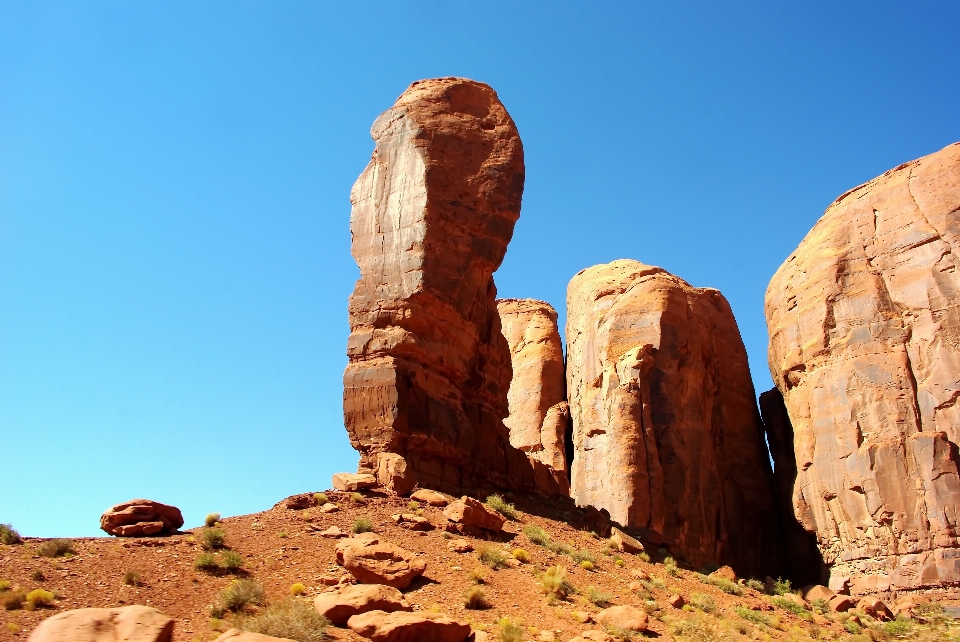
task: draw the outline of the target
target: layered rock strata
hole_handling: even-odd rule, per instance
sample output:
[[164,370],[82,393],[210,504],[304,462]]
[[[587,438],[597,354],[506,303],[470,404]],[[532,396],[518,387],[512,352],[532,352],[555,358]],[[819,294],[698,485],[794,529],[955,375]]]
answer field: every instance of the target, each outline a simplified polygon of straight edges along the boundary
[[511,445],[526,453],[529,458],[545,466],[539,469],[550,473],[551,479],[542,481],[537,485],[550,489],[559,487],[561,494],[568,495],[568,469],[565,454],[565,440],[570,424],[569,408],[566,398],[565,365],[562,345],[557,323],[557,311],[548,303],[531,299],[502,299],[497,301],[502,331],[510,350],[513,375],[508,392],[509,416],[503,421],[508,428]]
[[372,159],[353,187],[351,216],[352,252],[362,274],[349,301],[348,365],[344,375],[344,420],[353,446],[361,452],[360,470],[380,471],[379,455],[388,452],[405,458],[404,479],[429,487],[457,492],[492,487],[535,490],[534,468],[523,452],[511,447],[503,420],[508,414],[507,393],[511,377],[510,352],[501,332],[493,274],[502,261],[520,211],[524,177],[523,149],[516,127],[494,91],[486,85],[459,77],[417,81],[373,125],[371,134],[376,144]]
[[767,290],[765,306],[770,343],[768,355],[771,373],[784,399],[793,428],[798,476],[792,492],[794,513],[807,530],[815,532],[826,562],[832,564],[831,587],[848,577],[854,593],[947,585],[960,582],[960,541],[957,530],[960,505],[957,446],[960,437],[960,279],[956,249],[960,243],[960,144],[954,144],[932,155],[904,164],[838,197],[774,276]]
[[666,544],[695,564],[730,564],[743,576],[780,569],[779,529],[769,464],[744,347],[730,307],[718,290],[693,287],[662,269],[627,259],[583,270],[570,281],[567,294],[567,382],[573,425],[574,452],[571,491],[578,504],[606,509],[615,522],[640,529],[643,536]]

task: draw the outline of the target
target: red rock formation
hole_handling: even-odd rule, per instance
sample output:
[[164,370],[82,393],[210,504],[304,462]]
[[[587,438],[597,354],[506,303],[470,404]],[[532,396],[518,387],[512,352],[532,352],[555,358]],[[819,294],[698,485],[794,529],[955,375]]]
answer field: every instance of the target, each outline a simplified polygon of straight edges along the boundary
[[548,303],[530,299],[502,299],[497,301],[502,330],[510,349],[513,374],[508,393],[509,416],[503,421],[509,430],[511,445],[525,452],[529,458],[543,464],[552,477],[537,485],[548,491],[557,488],[566,496],[569,492],[567,463],[565,456],[565,439],[569,424],[569,407],[566,400],[565,368],[563,350],[557,323],[557,313]]
[[905,164],[839,197],[773,277],[766,294],[770,370],[783,396],[793,427],[798,477],[793,489],[793,511],[807,530],[816,532],[826,562],[832,564],[831,587],[849,576],[853,593],[936,586],[960,581],[960,540],[957,529],[960,506],[957,447],[960,437],[960,311],[960,276],[954,247],[960,246],[960,143]]
[[646,537],[659,540],[697,564],[731,564],[743,577],[780,568],[778,523],[770,470],[745,351],[732,311],[718,290],[696,288],[661,269],[630,260],[621,260],[580,271],[570,283],[567,296],[567,379],[573,425],[572,495],[578,503],[606,509],[615,522],[640,529]]
[[508,415],[507,396],[511,375],[510,357],[495,305],[496,290],[492,275],[501,263],[519,215],[524,178],[523,149],[515,125],[490,86],[464,79],[445,78],[415,82],[373,125],[371,133],[376,143],[373,157],[351,190],[352,253],[362,273],[349,302],[350,336],[347,350],[349,362],[344,375],[344,418],[353,445],[361,454],[360,469],[371,472],[378,470],[379,453],[394,453],[406,459],[405,477],[424,486],[458,492],[487,487],[534,489],[534,469],[523,453],[511,447],[503,418]]
[[184,523],[181,511],[176,507],[145,499],[135,499],[112,507],[103,513],[100,520],[102,530],[110,534],[125,537],[133,537],[155,535],[168,535],[177,531]]

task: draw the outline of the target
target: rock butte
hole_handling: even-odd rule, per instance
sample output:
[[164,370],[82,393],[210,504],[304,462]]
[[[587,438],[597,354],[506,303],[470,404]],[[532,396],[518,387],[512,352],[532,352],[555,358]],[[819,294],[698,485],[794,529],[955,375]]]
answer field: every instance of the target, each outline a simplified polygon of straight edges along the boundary
[[557,311],[548,303],[531,299],[499,299],[497,303],[502,331],[510,350],[513,375],[508,392],[509,416],[503,421],[508,428],[511,445],[525,452],[528,457],[543,464],[545,468],[536,468],[550,473],[552,479],[539,481],[537,487],[549,491],[558,488],[563,495],[569,494],[568,473],[565,451],[565,439],[570,426],[569,407],[566,400],[565,366],[562,345],[557,323]]
[[492,275],[501,263],[519,215],[524,181],[523,147],[513,121],[490,86],[462,78],[444,78],[414,82],[374,124],[370,132],[376,144],[371,160],[351,191],[352,254],[362,273],[349,300],[348,365],[344,374],[344,420],[353,446],[361,453],[360,471],[377,472],[381,453],[391,453],[405,458],[405,483],[458,492],[490,487],[535,490],[535,463],[510,445],[504,419],[508,414],[507,393],[511,377],[510,355],[495,306],[496,290]]
[[578,504],[607,509],[612,519],[684,554],[696,565],[730,564],[744,577],[780,568],[779,520],[772,488],[771,473],[744,347],[730,307],[718,290],[693,287],[662,269],[627,259],[582,270],[570,282],[567,294],[567,386],[573,423],[574,456],[570,491]]
[[960,143],[901,166],[840,196],[775,274],[766,292],[765,309],[770,340],[768,356],[771,374],[784,399],[793,428],[797,478],[793,488],[793,510],[805,529],[816,533],[826,562],[831,565],[831,586],[850,578],[853,593],[947,585],[960,581],[960,540],[957,533],[960,492],[956,455],[960,436],[960,308],[957,248],[960,241]]

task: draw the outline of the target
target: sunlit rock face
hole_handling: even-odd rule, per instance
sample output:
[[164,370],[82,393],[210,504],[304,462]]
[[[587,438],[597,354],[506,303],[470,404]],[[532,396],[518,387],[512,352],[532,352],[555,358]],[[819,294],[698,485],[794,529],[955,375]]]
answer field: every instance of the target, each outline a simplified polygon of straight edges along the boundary
[[766,294],[770,371],[784,399],[794,431],[797,479],[793,489],[793,510],[806,529],[815,533],[835,581],[848,576],[855,592],[943,585],[960,581],[960,552],[957,529],[960,506],[957,447],[960,434],[960,312],[958,260],[954,250],[960,243],[960,143],[898,167],[838,198],[773,277]]
[[615,521],[641,530],[646,537],[659,540],[697,565],[730,563],[741,575],[774,572],[781,567],[779,527],[769,462],[744,348],[730,305],[716,289],[696,288],[662,269],[627,259],[582,270],[569,283],[567,295],[567,383],[573,426],[572,495],[579,504],[606,509]]
[[535,489],[535,471],[525,454],[511,446],[503,420],[508,414],[507,394],[511,378],[510,352],[500,328],[493,273],[499,267],[519,216],[524,180],[523,146],[514,123],[490,86],[462,78],[443,78],[416,82],[373,125],[371,133],[376,145],[370,162],[353,187],[351,221],[352,253],[362,273],[349,302],[348,364],[344,376],[344,419],[352,444],[361,454],[360,469],[377,471],[380,453],[392,453],[404,457],[405,482],[456,491],[490,487]]

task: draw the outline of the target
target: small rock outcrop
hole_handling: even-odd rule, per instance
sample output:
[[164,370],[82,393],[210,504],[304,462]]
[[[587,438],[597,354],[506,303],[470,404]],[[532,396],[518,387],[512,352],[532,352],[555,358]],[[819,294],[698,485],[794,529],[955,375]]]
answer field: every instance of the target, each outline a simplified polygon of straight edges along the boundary
[[781,563],[777,512],[772,487],[772,476],[744,346],[730,307],[718,290],[693,287],[662,269],[627,259],[583,270],[570,281],[567,296],[567,385],[573,422],[572,495],[578,504],[606,509],[615,523],[639,529],[644,539],[661,542],[696,565],[731,564],[743,577],[778,570]]
[[370,132],[376,144],[372,158],[351,191],[352,254],[361,272],[349,302],[348,365],[344,374],[344,421],[352,444],[360,453],[360,471],[377,472],[381,452],[404,458],[404,482],[456,492],[491,488],[537,489],[533,467],[524,453],[512,447],[503,420],[508,414],[507,392],[511,381],[510,351],[501,332],[493,273],[501,263],[519,215],[524,181],[523,149],[516,126],[490,86],[463,78],[442,78],[415,82],[375,122]]
[[423,611],[414,613],[398,612],[370,611],[350,618],[347,623],[348,627],[357,634],[374,642],[411,642],[415,641],[434,642],[462,642],[471,634],[471,627],[467,624],[438,613]]
[[593,617],[600,625],[614,627],[628,631],[644,632],[647,628],[648,618],[647,612],[635,606],[629,605],[621,605],[605,608]]
[[145,499],[135,499],[124,503],[116,505],[104,512],[100,519],[101,529],[109,534],[124,537],[132,537],[156,535],[168,535],[177,531],[184,523],[181,511],[176,507]]
[[174,620],[153,608],[138,605],[116,608],[88,608],[72,610],[54,615],[42,621],[30,635],[27,642],[63,642],[67,640],[79,642],[171,642],[173,634]]
[[565,451],[565,439],[570,426],[569,407],[566,400],[565,366],[562,345],[557,323],[557,311],[546,302],[529,299],[499,299],[497,303],[502,332],[509,345],[513,374],[508,393],[509,416],[503,421],[509,430],[511,445],[526,453],[529,458],[545,467],[536,466],[535,470],[550,474],[551,479],[537,483],[545,492],[558,491],[563,495],[569,495],[568,472]]
[[381,584],[398,589],[405,589],[416,578],[423,574],[426,568],[425,562],[412,553],[396,545],[373,538],[364,539],[352,538],[340,541],[336,549],[337,559],[343,566],[358,582],[366,584]]
[[960,252],[960,142],[916,161],[908,162],[838,197],[773,277],[766,292],[765,309],[770,340],[768,359],[773,380],[782,394],[794,433],[796,480],[791,490],[794,514],[806,530],[816,533],[825,562],[831,565],[830,587],[848,580],[853,594],[944,586],[960,582],[960,486],[957,451],[960,440],[960,358]]
[[318,613],[326,618],[336,625],[343,626],[352,616],[375,610],[387,612],[402,611],[410,611],[411,607],[407,603],[398,589],[380,584],[363,584],[344,587],[340,590],[320,594],[314,598],[314,606]]
[[464,496],[459,500],[453,502],[445,509],[443,514],[449,521],[467,526],[500,533],[505,522],[505,518],[479,501],[470,497]]

